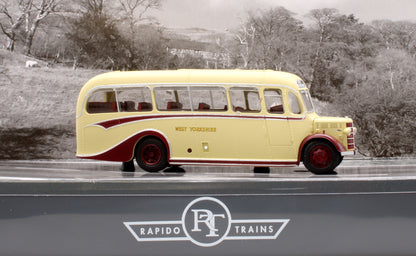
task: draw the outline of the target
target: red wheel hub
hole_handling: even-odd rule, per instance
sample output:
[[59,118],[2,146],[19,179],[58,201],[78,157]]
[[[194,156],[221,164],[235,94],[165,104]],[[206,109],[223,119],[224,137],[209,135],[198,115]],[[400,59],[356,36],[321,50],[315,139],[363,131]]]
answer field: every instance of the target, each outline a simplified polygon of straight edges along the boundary
[[332,155],[331,151],[328,147],[321,145],[316,145],[310,152],[310,153],[309,157],[310,161],[315,167],[320,168],[324,168],[330,165],[332,161]]
[[141,154],[141,158],[144,163],[148,165],[154,165],[158,164],[161,159],[162,153],[160,149],[157,145],[153,144],[148,144],[143,147]]

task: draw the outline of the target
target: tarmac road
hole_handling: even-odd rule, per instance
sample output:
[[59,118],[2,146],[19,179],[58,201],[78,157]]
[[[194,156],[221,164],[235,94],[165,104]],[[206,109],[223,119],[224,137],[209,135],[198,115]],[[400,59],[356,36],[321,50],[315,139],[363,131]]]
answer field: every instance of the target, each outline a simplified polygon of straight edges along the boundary
[[315,175],[309,172],[302,165],[298,167],[290,167],[270,168],[270,173],[264,174],[253,173],[253,167],[206,167],[184,166],[179,169],[167,169],[162,172],[156,173],[148,173],[142,170],[136,165],[136,170],[134,173],[120,172],[121,163],[79,160],[41,161],[0,161],[0,181],[71,181],[89,180],[104,181],[113,180],[117,181],[126,180],[143,180],[159,178],[170,180],[180,179],[183,180],[194,180],[203,179],[204,181],[221,179],[232,180],[269,179],[267,180],[280,179],[297,180],[306,178],[310,180],[325,179],[335,177],[339,180],[362,179],[362,180],[373,179],[416,179],[416,159],[403,159],[370,160],[362,159],[345,159],[335,171],[334,175]]

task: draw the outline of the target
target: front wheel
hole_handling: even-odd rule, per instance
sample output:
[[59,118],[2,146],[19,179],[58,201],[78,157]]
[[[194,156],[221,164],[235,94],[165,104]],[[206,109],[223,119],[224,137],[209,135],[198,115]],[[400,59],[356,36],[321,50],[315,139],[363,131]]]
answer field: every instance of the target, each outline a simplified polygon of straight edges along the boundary
[[135,155],[137,164],[144,170],[150,172],[157,172],[166,168],[167,164],[167,151],[165,146],[160,140],[153,138],[149,138],[141,142],[136,149]]
[[303,163],[307,169],[311,172],[315,174],[330,174],[334,173],[334,169],[339,165],[342,160],[340,153],[335,149],[333,145],[325,141],[313,141],[306,146],[303,152]]

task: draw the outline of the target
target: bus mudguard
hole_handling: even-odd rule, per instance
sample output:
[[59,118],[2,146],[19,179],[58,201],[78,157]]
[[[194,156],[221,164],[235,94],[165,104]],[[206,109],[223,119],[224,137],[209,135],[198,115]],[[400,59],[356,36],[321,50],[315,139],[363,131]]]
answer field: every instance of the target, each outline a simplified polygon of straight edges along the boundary
[[160,131],[154,130],[144,130],[132,135],[111,148],[105,151],[101,152],[97,154],[85,156],[79,156],[80,158],[100,160],[109,161],[123,162],[127,162],[133,159],[134,155],[134,151],[137,144],[139,142],[146,137],[155,137],[161,140],[165,146],[167,151],[168,159],[169,161],[170,157],[170,148],[169,143],[167,139]]
[[298,157],[298,161],[297,163],[299,164],[301,160],[302,154],[303,149],[307,143],[313,140],[318,139],[322,139],[330,142],[335,148],[339,153],[346,151],[345,147],[336,139],[333,137],[327,134],[314,134],[305,138],[302,142],[299,148]]

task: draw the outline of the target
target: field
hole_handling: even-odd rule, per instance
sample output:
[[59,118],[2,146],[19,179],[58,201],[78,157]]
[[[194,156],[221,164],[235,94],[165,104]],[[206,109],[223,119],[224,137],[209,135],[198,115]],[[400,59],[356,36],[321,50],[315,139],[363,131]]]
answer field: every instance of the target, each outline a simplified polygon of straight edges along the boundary
[[74,70],[70,67],[58,65],[51,66],[39,60],[39,67],[25,68],[25,60],[31,60],[20,54],[0,50],[0,94],[1,98],[0,105],[0,159],[24,159],[75,158],[75,108],[78,92],[84,83],[94,76],[105,71],[101,70],[90,70],[80,69]]

